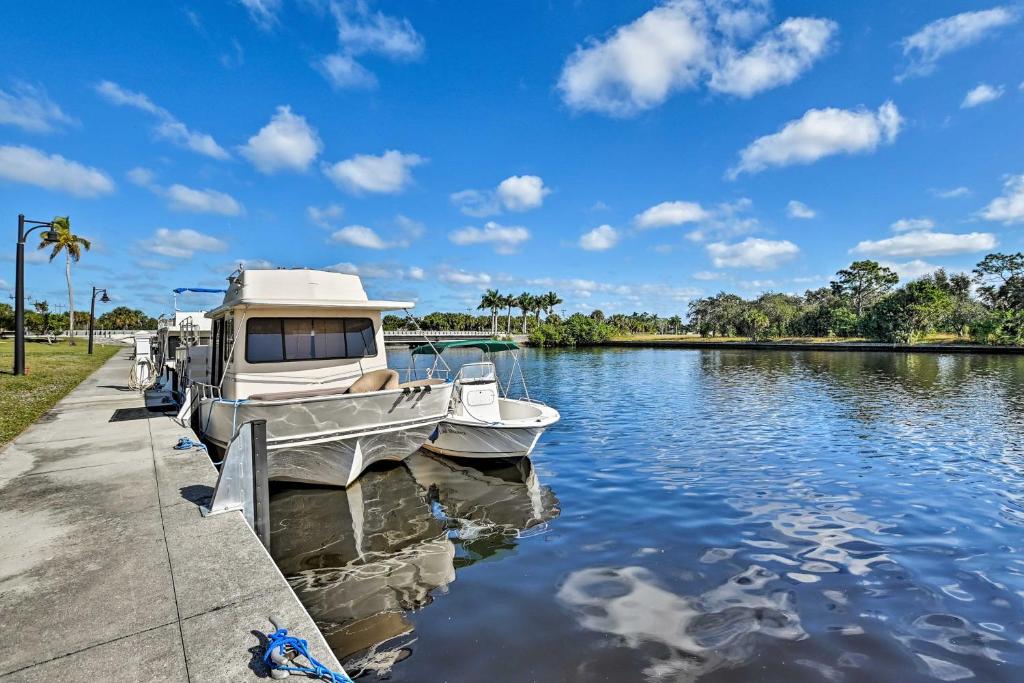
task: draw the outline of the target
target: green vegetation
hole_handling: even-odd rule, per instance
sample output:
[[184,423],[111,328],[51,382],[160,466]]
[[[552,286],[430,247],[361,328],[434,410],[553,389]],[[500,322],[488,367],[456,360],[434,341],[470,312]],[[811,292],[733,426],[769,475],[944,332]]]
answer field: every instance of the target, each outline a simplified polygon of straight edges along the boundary
[[[928,339],[945,342],[970,339],[977,343],[1024,345],[1024,253],[987,255],[971,273],[950,274],[942,269],[898,287],[899,278],[891,269],[871,260],[857,261],[839,271],[827,287],[806,291],[803,295],[767,292],[751,300],[725,292],[689,302],[687,324],[677,315],[665,318],[646,312],[606,316],[598,309],[587,315],[576,313],[564,319],[553,311],[562,300],[554,292],[509,296],[492,289],[483,294],[478,309],[490,315],[435,312],[417,319],[422,329],[448,331],[488,331],[494,334],[526,333],[531,344],[539,346],[569,346],[597,344],[612,338],[660,338],[684,332],[715,340],[874,341],[908,344]],[[385,330],[415,329],[406,319],[394,315],[384,317]]]
[[[32,301],[32,309],[25,312],[25,325],[28,332],[35,335],[50,334],[57,336],[64,334],[70,327],[69,315],[65,312],[52,313],[48,302],[44,300]],[[97,317],[94,329],[102,330],[144,329],[148,330],[157,328],[157,320],[138,309],[131,309],[124,306],[120,306]],[[0,338],[14,330],[14,309],[10,304],[0,303]],[[75,311],[76,320],[88,322],[89,311]]]
[[1021,344],[1024,340],[1024,253],[1011,255],[990,254],[977,265],[972,274],[948,274],[943,268],[895,289],[899,279],[893,271],[873,261],[858,261],[839,271],[827,287],[806,291],[803,296],[769,292],[751,300],[723,292],[713,296],[692,301],[689,306],[690,329],[703,337],[741,337],[758,341],[783,337],[838,338],[860,338],[891,343],[914,343],[930,335],[945,334],[989,344]]
[[96,345],[93,356],[87,355],[85,345],[72,346],[65,343],[58,344],[30,343],[26,345],[26,376],[14,376],[11,371],[13,364],[13,340],[2,340],[0,344],[0,429],[0,447],[5,444],[34,422],[91,373],[117,352],[117,346]]

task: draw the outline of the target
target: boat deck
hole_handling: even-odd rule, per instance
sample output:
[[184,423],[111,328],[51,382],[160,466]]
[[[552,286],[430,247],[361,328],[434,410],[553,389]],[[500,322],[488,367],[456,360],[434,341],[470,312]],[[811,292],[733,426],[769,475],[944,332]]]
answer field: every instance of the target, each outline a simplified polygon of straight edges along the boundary
[[260,633],[273,630],[267,616],[279,615],[292,634],[310,641],[312,653],[330,668],[341,668],[314,624],[255,535],[237,512],[203,519],[198,506],[208,500],[216,480],[216,470],[202,450],[177,451],[172,448],[180,436],[196,437],[159,408],[160,397],[150,398],[150,408],[139,394],[128,390],[129,350],[117,354],[0,453],[0,626],[6,641],[0,652],[0,681],[50,680],[235,681],[265,678]]

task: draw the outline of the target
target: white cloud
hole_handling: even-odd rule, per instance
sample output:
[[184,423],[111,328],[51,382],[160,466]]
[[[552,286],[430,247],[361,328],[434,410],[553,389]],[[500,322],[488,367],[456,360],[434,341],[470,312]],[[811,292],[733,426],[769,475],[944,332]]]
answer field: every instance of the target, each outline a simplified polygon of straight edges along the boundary
[[889,227],[896,232],[917,231],[930,230],[935,226],[934,221],[928,218],[900,219],[892,223]]
[[706,248],[714,266],[718,268],[729,268],[750,267],[764,270],[776,268],[783,263],[795,257],[800,251],[798,246],[790,241],[786,240],[775,241],[749,237],[741,242],[730,244],[719,242],[708,244]]
[[592,41],[586,46],[579,46],[565,63],[558,83],[564,102],[574,109],[595,111],[618,116],[627,116],[660,104],[675,90],[690,88],[697,84],[708,60],[711,49],[705,18],[688,3],[673,3],[654,8],[631,23],[620,27],[605,41]]
[[412,266],[408,268],[407,274],[410,279],[417,280],[423,280],[425,277],[425,272],[423,268],[416,266]]
[[1008,176],[1004,183],[1004,191],[1003,195],[994,199],[979,214],[985,219],[1010,224],[1024,222],[1024,174]]
[[985,83],[981,83],[966,94],[961,104],[961,108],[971,108],[999,99],[1004,93],[1005,88],[1001,85],[995,87]]
[[470,189],[459,191],[451,194],[450,199],[453,204],[457,205],[463,214],[475,217],[483,217],[493,215],[500,212],[500,204],[493,192]]
[[701,207],[700,203],[685,201],[668,201],[652,206],[634,217],[635,224],[641,229],[680,225],[687,223],[697,223],[710,218],[712,214]]
[[724,48],[709,83],[711,89],[748,98],[760,92],[793,82],[825,54],[838,30],[838,25],[832,20],[809,18],[790,18],[765,35],[748,52],[740,53],[730,46]]
[[239,148],[239,152],[252,163],[261,173],[270,174],[280,170],[304,171],[322,150],[322,143],[315,129],[309,125],[304,117],[292,113],[290,106],[278,106],[270,122],[255,135],[249,138],[247,144]]
[[361,225],[351,225],[342,228],[332,234],[331,238],[334,242],[347,244],[353,246],[372,249],[387,249],[390,245],[386,242],[372,229]]
[[702,221],[700,227],[686,233],[685,238],[693,242],[700,242],[708,240],[716,240],[720,241],[738,236],[755,232],[760,229],[760,224],[757,218],[745,215],[752,207],[752,201],[748,198],[741,198],[731,202],[719,203],[714,209],[709,211],[706,219]]
[[330,8],[337,27],[338,51],[323,58],[316,65],[334,88],[373,87],[377,85],[377,78],[355,58],[364,55],[376,55],[398,62],[414,61],[422,56],[425,45],[424,39],[405,18],[398,18],[371,11],[365,2],[348,3],[330,2]]
[[356,264],[349,262],[341,262],[324,268],[324,270],[358,276],[365,279],[384,279],[392,281],[406,279],[418,280],[423,278],[423,269],[414,266],[407,269],[395,264],[384,264],[374,263]]
[[948,54],[979,42],[998,28],[1014,23],[1019,18],[1016,10],[1008,7],[997,7],[985,10],[966,12],[934,21],[926,25],[919,31],[902,39],[903,52],[909,63],[905,71],[897,77],[897,81],[910,76],[926,75],[933,72],[939,59]]
[[739,46],[767,24],[771,4],[762,0],[746,3],[720,1],[701,3],[685,0],[667,0],[630,23],[617,28],[604,39],[592,39],[580,46],[565,61],[558,84],[564,102],[573,109],[595,111],[615,116],[629,116],[658,105],[675,91],[697,88],[705,80],[712,90],[746,97],[794,81],[827,51],[838,28],[830,19],[790,18],[760,38],[746,51]]
[[134,167],[127,172],[127,176],[130,182],[141,187],[150,188],[154,186],[155,175],[152,170],[142,167]]
[[506,254],[514,253],[521,244],[530,238],[530,232],[523,226],[504,226],[489,220],[482,229],[472,226],[465,227],[454,231],[449,234],[449,239],[454,243],[462,246],[480,244],[491,244],[497,253]]
[[812,219],[816,217],[816,211],[805,204],[797,200],[790,200],[787,205],[787,214],[790,218],[803,219]]
[[494,191],[470,189],[452,193],[449,198],[464,214],[476,217],[484,217],[500,213],[503,208],[510,211],[521,212],[540,207],[551,190],[545,186],[542,178],[534,175],[524,175],[522,176],[511,176],[502,181]]
[[261,258],[254,259],[236,259],[232,263],[246,270],[258,270],[275,269],[277,266],[272,261]]
[[579,240],[579,246],[583,249],[589,251],[602,251],[610,249],[616,245],[620,238],[620,234],[611,226],[606,224],[595,228],[582,235]]
[[157,136],[180,146],[213,158],[223,160],[231,156],[210,135],[190,130],[186,125],[179,121],[167,110],[157,105],[143,93],[130,91],[111,81],[102,81],[94,87],[98,93],[113,104],[135,108],[155,116],[159,120],[154,129]]
[[26,131],[36,133],[48,133],[67,125],[73,125],[77,122],[71,117],[63,112],[59,106],[50,100],[45,91],[26,83],[17,83],[11,93],[0,89],[0,124],[14,125]]
[[913,260],[901,263],[891,262],[881,262],[880,265],[887,267],[896,272],[901,280],[908,281],[914,280],[934,272],[940,267],[920,259],[913,259]]
[[927,231],[911,231],[889,238],[874,241],[870,240],[861,241],[851,251],[852,253],[891,258],[942,256],[983,251],[993,249],[997,243],[994,234],[974,232],[965,234],[942,233]]
[[853,154],[873,151],[882,143],[892,143],[900,131],[902,120],[897,108],[891,101],[887,101],[875,113],[862,109],[854,111],[833,108],[808,110],[801,118],[788,122],[779,132],[758,138],[740,153],[740,162],[727,173],[728,177],[734,179],[743,172],[755,173],[771,166],[786,166],[796,164],[810,164],[824,157],[839,154]]
[[223,240],[189,229],[172,230],[167,228],[159,228],[151,239],[143,243],[143,247],[154,253],[173,258],[187,259],[192,257],[196,251],[217,252],[226,250],[228,245]]
[[389,150],[380,156],[366,155],[357,155],[349,159],[332,164],[323,164],[324,174],[338,185],[354,193],[368,192],[375,193],[396,193],[401,191],[412,182],[411,169],[425,162],[425,159],[416,154],[407,154],[394,150]]
[[693,278],[702,281],[706,281],[719,280],[726,276],[724,273],[704,270],[693,273]]
[[492,277],[488,274],[483,272],[475,273],[465,271],[460,269],[456,270],[448,268],[443,268],[439,275],[439,279],[443,282],[458,285],[486,285],[492,282]]
[[92,197],[113,192],[115,188],[114,182],[102,171],[96,168],[87,166],[55,154],[49,155],[29,146],[0,146],[0,177],[11,181],[38,186],[51,190],[64,191],[79,197]]
[[268,30],[274,27],[277,22],[277,16],[282,4],[282,0],[238,0],[247,9],[251,19],[263,30]]
[[229,216],[240,215],[244,210],[242,205],[229,195],[212,189],[195,189],[179,184],[175,184],[166,189],[165,193],[172,209],[197,213],[209,213]]
[[545,187],[541,177],[533,175],[525,175],[523,176],[512,176],[502,181],[498,186],[496,192],[497,196],[507,210],[520,212],[540,207],[544,199],[552,190]]
[[969,196],[971,193],[968,187],[959,186],[943,190],[944,189],[933,189],[932,192],[935,196],[944,199],[959,198]]
[[347,88],[371,88],[376,86],[378,82],[376,76],[357,61],[351,55],[337,53],[324,56],[318,64],[319,69],[333,87],[340,89]]
[[324,207],[308,206],[306,210],[307,216],[311,222],[323,228],[328,229],[332,227],[331,222],[341,217],[344,212],[344,208],[337,204],[332,203]]

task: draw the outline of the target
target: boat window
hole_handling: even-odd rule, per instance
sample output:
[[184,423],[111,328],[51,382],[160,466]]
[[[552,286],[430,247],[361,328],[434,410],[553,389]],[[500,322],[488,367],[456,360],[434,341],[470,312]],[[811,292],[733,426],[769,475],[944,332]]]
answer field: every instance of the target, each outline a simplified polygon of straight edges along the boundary
[[284,361],[284,352],[282,338],[281,319],[275,318],[254,318],[247,321],[246,332],[246,360],[251,363],[270,362]]
[[345,333],[347,352],[346,357],[364,357],[376,355],[375,339],[372,324],[369,319],[345,319]]
[[374,327],[369,318],[250,318],[246,324],[246,361],[251,363],[372,357],[377,355]]
[[223,322],[224,330],[224,339],[223,358],[226,365],[228,362],[233,350],[234,340],[233,317],[225,317]]
[[318,357],[331,358],[340,358],[346,356],[345,335],[345,319],[335,318],[333,319],[317,319],[313,320],[314,340],[314,346]]
[[283,319],[284,333],[284,352],[286,360],[308,360],[314,358],[314,337],[312,333],[311,319],[295,318],[297,319]]

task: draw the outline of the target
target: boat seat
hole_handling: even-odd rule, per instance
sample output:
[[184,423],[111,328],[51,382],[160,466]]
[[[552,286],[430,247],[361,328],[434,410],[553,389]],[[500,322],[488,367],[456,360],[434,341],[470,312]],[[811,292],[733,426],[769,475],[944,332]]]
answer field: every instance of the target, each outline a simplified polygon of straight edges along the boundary
[[369,372],[363,375],[351,385],[345,393],[353,394],[395,389],[399,387],[399,376],[397,371],[389,369],[380,369]]
[[398,372],[388,369],[381,369],[364,374],[354,383],[348,387],[315,388],[304,390],[256,394],[250,395],[249,400],[264,401],[275,401],[347,394],[352,394],[394,389],[398,388]]

